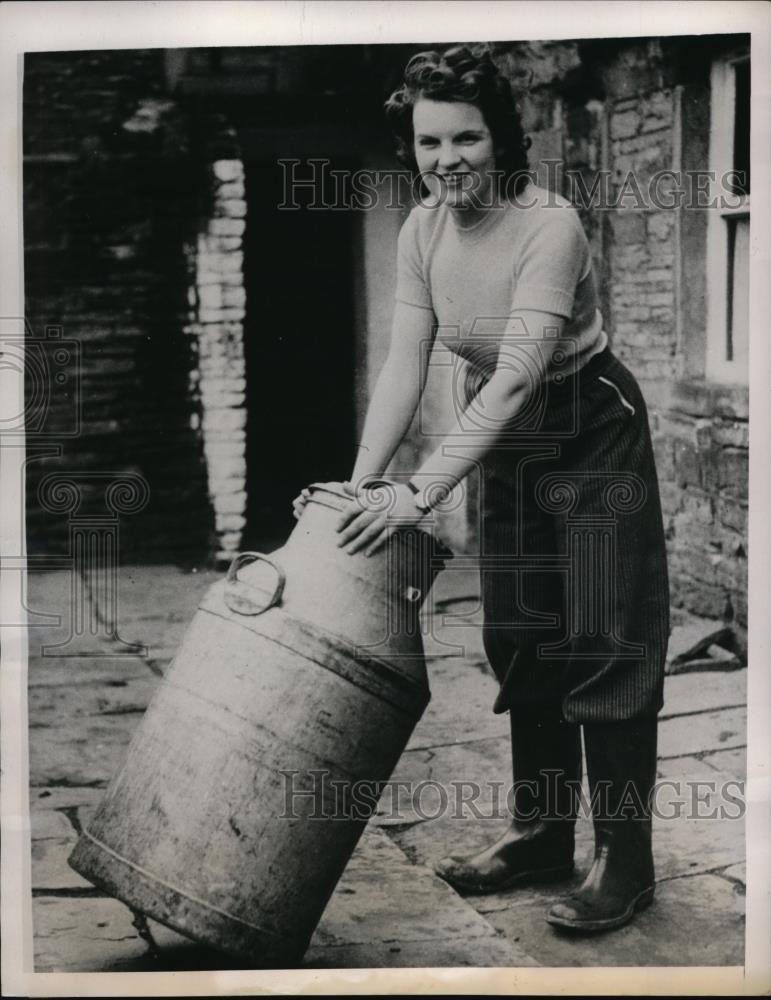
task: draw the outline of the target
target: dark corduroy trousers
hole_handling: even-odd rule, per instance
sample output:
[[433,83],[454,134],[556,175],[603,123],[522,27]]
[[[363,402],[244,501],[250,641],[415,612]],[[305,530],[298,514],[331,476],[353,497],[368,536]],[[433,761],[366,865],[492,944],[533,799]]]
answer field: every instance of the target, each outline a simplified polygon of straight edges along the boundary
[[484,461],[480,501],[480,539],[485,651],[500,684],[504,707],[534,712],[558,701],[567,720],[576,723],[612,722],[655,714],[661,708],[666,650],[669,633],[669,596],[664,529],[646,406],[635,377],[607,348],[576,374],[548,387],[529,416],[504,434]]

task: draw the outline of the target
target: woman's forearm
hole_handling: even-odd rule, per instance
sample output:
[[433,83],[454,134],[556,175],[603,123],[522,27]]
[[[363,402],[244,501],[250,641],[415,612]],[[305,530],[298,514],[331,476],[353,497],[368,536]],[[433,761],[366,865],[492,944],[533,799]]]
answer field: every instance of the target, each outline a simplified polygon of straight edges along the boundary
[[548,359],[559,347],[569,354],[573,342],[560,340],[567,321],[562,316],[533,310],[518,310],[511,318],[501,343],[495,372],[461,414],[436,450],[422,465],[415,477],[415,483],[422,489],[437,487],[448,493],[470,472],[500,439],[507,429],[511,430],[511,422],[527,403],[534,392],[541,392],[547,371]]
[[364,477],[383,474],[410,426],[420,397],[420,373],[405,372],[400,365],[387,361],[379,376],[369,406],[351,481],[354,485]]
[[[506,427],[525,404],[532,390],[530,385],[513,386],[505,376],[494,376],[473,399],[462,415],[457,417],[453,425],[438,447],[422,464],[414,478],[416,485],[427,490],[440,487],[448,493],[470,472],[501,437]],[[484,415],[484,425],[480,426],[479,413]],[[473,428],[473,433],[469,433],[469,427]]]

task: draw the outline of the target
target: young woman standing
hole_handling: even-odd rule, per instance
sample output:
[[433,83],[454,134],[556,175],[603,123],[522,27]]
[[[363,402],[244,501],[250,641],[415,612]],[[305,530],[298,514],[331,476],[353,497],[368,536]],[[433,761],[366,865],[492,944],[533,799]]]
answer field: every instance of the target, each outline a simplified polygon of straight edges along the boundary
[[[412,211],[399,234],[397,291],[390,351],[370,403],[351,486],[352,504],[339,523],[340,542],[350,552],[374,552],[398,525],[420,523],[435,503],[473,471],[481,473],[479,511],[485,651],[502,686],[498,705],[510,711],[515,796],[510,829],[477,856],[445,858],[436,870],[449,883],[465,893],[495,891],[527,881],[559,880],[572,872],[583,730],[596,843],[593,866],[579,889],[554,905],[546,918],[553,924],[581,930],[603,930],[622,925],[653,899],[654,884],[649,801],[656,774],[657,714],[661,706],[669,608],[664,534],[645,403],[632,373],[610,352],[599,309],[589,247],[576,212],[568,203],[534,184],[527,174],[526,144],[509,85],[490,58],[458,45],[443,53],[423,52],[407,64],[403,84],[385,105],[401,158],[421,179],[426,197]],[[374,509],[367,485],[382,477],[413,419],[426,377],[427,346],[437,336],[468,363],[471,380],[449,435],[406,483],[393,483],[389,511]]]

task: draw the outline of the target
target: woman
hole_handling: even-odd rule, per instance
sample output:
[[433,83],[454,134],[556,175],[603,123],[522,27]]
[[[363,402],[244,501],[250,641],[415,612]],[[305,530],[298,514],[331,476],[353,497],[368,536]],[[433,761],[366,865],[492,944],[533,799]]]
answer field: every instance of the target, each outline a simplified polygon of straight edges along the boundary
[[[468,473],[480,471],[480,541],[485,651],[502,686],[497,707],[510,712],[515,795],[510,829],[489,848],[471,857],[448,857],[436,872],[462,892],[491,892],[524,882],[565,879],[572,871],[583,728],[596,845],[593,865],[581,887],[553,906],[547,918],[552,924],[580,930],[605,930],[625,923],[654,898],[649,799],[656,774],[656,734],[668,630],[668,585],[662,520],[645,405],[634,376],[610,353],[599,310],[588,244],[574,208],[534,184],[527,173],[526,144],[509,85],[489,56],[458,45],[443,53],[423,52],[408,63],[403,84],[385,105],[402,159],[419,175],[425,196],[403,225],[398,242],[398,276],[391,348],[371,401],[351,482],[352,504],[339,522],[340,542],[350,553],[375,551],[398,525],[418,524]],[[437,336],[466,361],[472,378],[448,436],[407,482],[394,483],[388,512],[369,503],[367,484],[381,478],[415,415],[426,373],[427,345]]]

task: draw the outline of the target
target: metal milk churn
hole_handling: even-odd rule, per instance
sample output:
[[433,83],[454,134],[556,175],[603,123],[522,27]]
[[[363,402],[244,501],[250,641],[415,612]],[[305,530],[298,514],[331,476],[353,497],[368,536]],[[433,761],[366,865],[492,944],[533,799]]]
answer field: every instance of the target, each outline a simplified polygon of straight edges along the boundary
[[451,554],[434,536],[418,527],[397,531],[376,555],[350,555],[337,546],[336,524],[349,499],[338,484],[317,485],[286,545],[270,556],[245,552],[235,559],[227,575],[206,593],[176,656],[131,741],[125,761],[68,860],[76,871],[130,906],[196,940],[253,962],[293,963],[301,957],[377,801],[429,699],[418,612],[437,574]]

